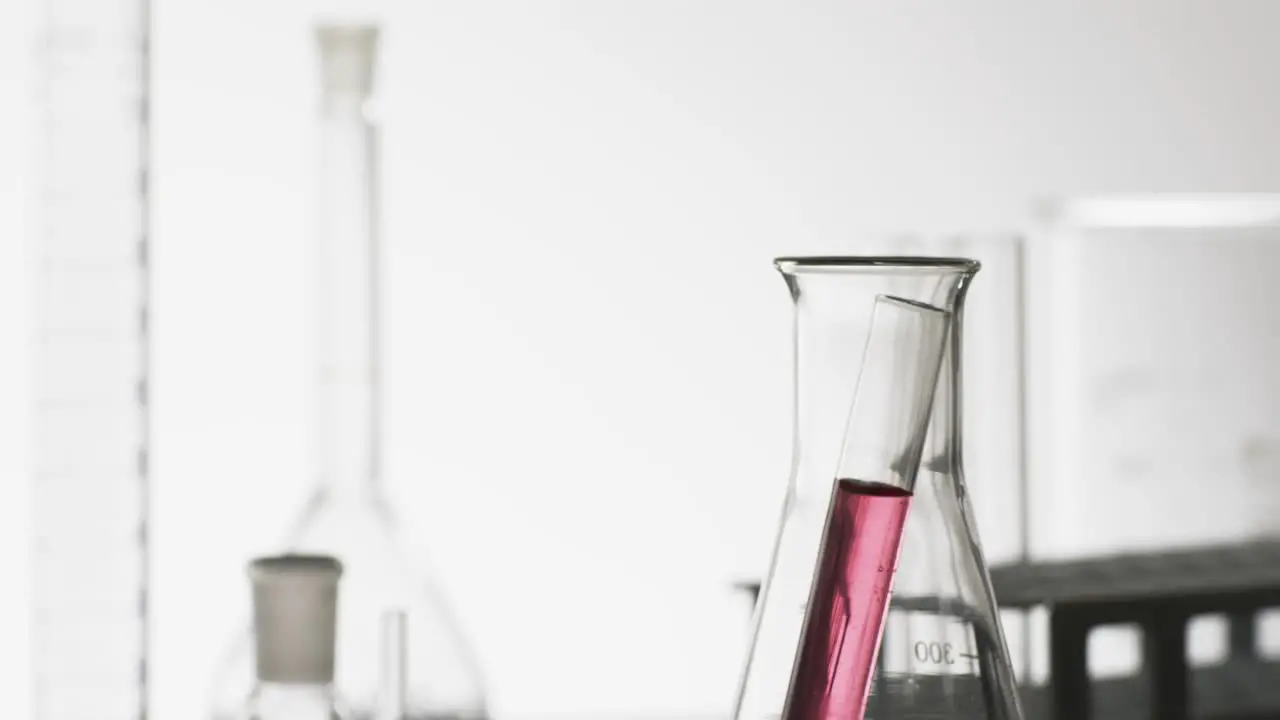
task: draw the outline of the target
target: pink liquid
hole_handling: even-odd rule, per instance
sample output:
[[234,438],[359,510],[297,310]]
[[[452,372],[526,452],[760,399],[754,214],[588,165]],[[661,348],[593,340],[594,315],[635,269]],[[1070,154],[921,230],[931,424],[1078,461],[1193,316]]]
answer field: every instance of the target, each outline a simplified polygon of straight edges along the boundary
[[792,680],[784,717],[788,720],[862,720],[878,648],[911,495],[900,488],[840,478],[836,488],[807,615],[795,674]]

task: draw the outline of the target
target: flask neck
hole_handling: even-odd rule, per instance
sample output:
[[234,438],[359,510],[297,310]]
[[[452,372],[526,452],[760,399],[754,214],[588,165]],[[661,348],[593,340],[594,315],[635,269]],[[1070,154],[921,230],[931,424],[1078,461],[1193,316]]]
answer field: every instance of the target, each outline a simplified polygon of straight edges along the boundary
[[937,272],[887,273],[866,272],[850,273],[784,274],[794,300],[793,349],[794,354],[793,469],[789,492],[790,501],[824,510],[840,465],[840,455],[854,394],[861,371],[876,298],[886,294],[918,301],[950,312],[951,318],[921,462],[930,467],[945,456],[948,466],[958,465],[960,388],[958,381],[963,302],[971,272],[959,272],[941,267]]
[[316,434],[317,470],[322,483],[333,491],[376,486],[380,473],[379,268],[376,131],[364,115],[363,97],[353,93],[330,93],[323,104],[320,131],[320,166],[318,175],[315,283],[317,382]]
[[370,125],[367,113],[368,97],[363,93],[348,91],[331,91],[325,93],[321,100],[321,116],[325,121],[333,124],[333,129],[347,127],[352,130],[367,129]]

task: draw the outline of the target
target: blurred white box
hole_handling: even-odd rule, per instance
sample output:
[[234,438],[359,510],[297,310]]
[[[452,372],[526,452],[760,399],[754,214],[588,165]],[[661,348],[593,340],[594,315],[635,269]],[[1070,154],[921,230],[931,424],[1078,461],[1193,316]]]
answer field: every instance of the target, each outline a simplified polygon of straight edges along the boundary
[[1043,229],[1030,247],[1028,271],[1030,459],[1029,542],[1033,557],[1064,557],[1230,541],[1274,534],[1280,527],[1280,304],[1280,195],[1146,195],[1076,198],[1050,204]]

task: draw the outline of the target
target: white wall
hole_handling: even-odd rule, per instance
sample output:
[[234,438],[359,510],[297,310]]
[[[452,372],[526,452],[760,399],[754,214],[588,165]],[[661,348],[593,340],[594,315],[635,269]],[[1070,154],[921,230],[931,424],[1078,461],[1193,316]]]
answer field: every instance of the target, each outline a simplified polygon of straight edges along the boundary
[[[856,233],[883,229],[1018,227],[1033,198],[1063,192],[1268,189],[1280,185],[1280,88],[1273,78],[1280,56],[1273,39],[1280,5],[1253,3],[782,3],[725,2],[399,3],[388,6],[383,91],[388,283],[389,475],[419,543],[428,545],[488,666],[497,707],[517,712],[716,709],[723,706],[735,671],[746,611],[725,586],[760,563],[774,489],[783,482],[788,458],[786,298],[767,261],[780,252],[857,250]],[[307,461],[306,276],[314,77],[305,3],[158,1],[156,28],[156,230],[157,716],[186,717],[197,709],[211,654],[225,629],[214,611],[241,594],[238,562],[277,533],[305,488]]]

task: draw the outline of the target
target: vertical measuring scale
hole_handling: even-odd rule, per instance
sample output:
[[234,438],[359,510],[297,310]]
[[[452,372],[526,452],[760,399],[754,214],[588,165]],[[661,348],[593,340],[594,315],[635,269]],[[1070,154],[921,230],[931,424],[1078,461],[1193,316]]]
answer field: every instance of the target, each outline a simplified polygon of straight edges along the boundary
[[35,385],[31,398],[35,448],[32,461],[32,709],[36,720],[140,720],[147,716],[148,442],[148,183],[149,0],[44,0],[38,14],[37,56],[40,133],[35,156],[40,183],[34,193],[33,285],[36,291],[32,344]]

